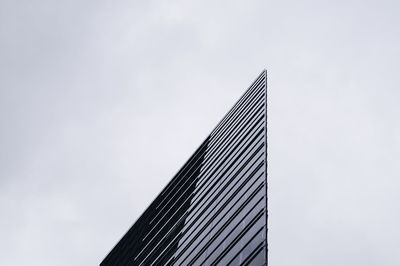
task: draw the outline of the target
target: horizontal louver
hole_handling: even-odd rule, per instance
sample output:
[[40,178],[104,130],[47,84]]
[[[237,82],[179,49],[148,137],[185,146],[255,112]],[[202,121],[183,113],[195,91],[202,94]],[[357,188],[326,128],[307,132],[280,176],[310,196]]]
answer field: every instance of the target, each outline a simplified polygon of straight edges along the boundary
[[253,265],[267,265],[267,237],[266,158],[266,71],[263,71],[244,94],[148,208],[107,256],[100,265]]

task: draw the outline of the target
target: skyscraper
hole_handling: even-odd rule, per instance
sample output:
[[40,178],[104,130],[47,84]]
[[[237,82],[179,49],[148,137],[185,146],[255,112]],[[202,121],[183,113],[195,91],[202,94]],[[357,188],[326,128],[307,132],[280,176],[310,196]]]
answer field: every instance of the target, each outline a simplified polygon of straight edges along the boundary
[[111,265],[255,265],[267,265],[267,101],[267,76],[264,70],[168,184],[101,263],[102,266]]

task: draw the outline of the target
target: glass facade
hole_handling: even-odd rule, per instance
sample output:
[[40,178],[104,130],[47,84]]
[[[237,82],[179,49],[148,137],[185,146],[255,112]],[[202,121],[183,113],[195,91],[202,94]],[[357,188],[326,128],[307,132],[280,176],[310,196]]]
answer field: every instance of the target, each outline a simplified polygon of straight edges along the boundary
[[100,265],[211,265],[267,265],[267,127],[266,96],[267,98],[266,71],[263,71],[164,189],[106,257]]

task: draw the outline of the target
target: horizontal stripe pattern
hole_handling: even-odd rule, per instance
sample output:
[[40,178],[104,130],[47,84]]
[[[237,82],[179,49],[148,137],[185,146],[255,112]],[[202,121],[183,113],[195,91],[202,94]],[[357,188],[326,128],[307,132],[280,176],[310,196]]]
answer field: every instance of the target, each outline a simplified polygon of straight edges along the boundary
[[263,71],[173,178],[111,251],[103,261],[101,265],[209,265],[267,265],[267,229],[266,164],[266,71]]

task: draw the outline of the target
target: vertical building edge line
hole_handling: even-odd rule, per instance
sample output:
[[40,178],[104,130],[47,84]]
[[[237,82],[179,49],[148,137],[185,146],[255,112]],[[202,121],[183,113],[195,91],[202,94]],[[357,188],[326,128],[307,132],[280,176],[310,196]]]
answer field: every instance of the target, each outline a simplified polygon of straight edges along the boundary
[[266,231],[265,239],[266,243],[265,244],[265,257],[266,265],[268,266],[268,126],[267,128],[268,122],[268,113],[267,109],[268,105],[268,94],[267,71],[268,70],[264,69],[265,81],[265,131],[265,185],[266,213],[266,224],[265,229],[266,227],[265,233]]

